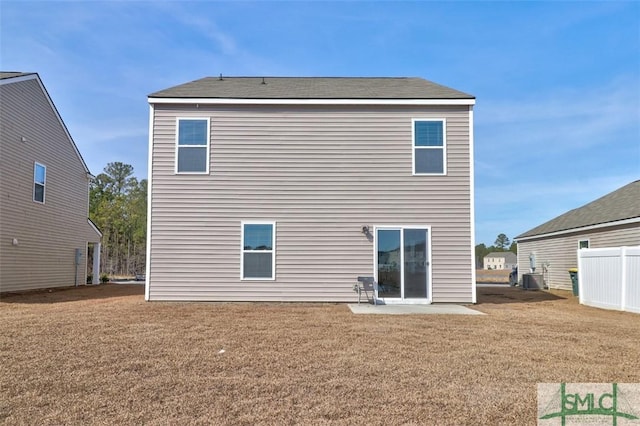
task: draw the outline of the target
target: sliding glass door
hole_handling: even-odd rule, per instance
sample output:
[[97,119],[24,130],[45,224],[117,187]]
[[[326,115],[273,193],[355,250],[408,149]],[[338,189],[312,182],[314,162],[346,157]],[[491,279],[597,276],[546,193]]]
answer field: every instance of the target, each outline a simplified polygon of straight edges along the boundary
[[429,285],[429,227],[378,227],[376,231],[376,280],[378,284],[377,298],[394,301],[426,301],[430,300]]
[[401,265],[401,231],[389,229],[377,229],[377,271],[378,297],[383,298],[402,298],[401,286],[402,282]]

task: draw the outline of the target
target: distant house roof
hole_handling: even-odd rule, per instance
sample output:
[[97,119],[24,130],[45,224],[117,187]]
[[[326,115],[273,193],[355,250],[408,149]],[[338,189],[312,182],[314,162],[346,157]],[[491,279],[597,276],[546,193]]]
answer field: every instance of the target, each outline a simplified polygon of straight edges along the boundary
[[505,252],[492,252],[486,255],[485,258],[503,258],[505,259],[505,263],[515,263],[517,262],[517,258],[515,254],[509,251]]
[[472,101],[475,97],[457,90],[452,89],[421,78],[393,77],[379,78],[357,77],[207,77],[150,94],[149,98],[213,98],[236,99],[385,99],[393,100],[442,99],[455,99]]
[[640,179],[629,184],[596,200],[578,208],[569,211],[514,238],[518,240],[555,233],[562,233],[574,231],[587,227],[608,224],[625,220],[640,219]]

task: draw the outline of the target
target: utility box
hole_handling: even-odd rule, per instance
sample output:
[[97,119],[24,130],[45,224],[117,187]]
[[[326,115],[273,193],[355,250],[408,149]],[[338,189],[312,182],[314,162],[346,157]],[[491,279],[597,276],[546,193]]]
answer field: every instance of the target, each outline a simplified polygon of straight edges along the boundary
[[544,289],[544,279],[542,274],[532,273],[523,274],[523,289],[528,290],[540,290]]

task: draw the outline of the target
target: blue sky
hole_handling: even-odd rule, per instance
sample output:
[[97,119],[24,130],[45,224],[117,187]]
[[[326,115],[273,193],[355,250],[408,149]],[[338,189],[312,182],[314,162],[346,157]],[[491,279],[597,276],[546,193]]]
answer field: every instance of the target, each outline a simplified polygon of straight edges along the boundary
[[119,161],[132,164],[139,179],[147,176],[148,113],[147,94],[206,76],[226,75],[231,76],[418,76],[475,95],[475,158],[476,242],[491,245],[500,232],[512,238],[568,210],[581,206],[640,177],[640,2],[219,2],[83,1],[64,2],[0,1],[0,68],[5,71],[38,71],[93,174],[99,174],[108,162]]

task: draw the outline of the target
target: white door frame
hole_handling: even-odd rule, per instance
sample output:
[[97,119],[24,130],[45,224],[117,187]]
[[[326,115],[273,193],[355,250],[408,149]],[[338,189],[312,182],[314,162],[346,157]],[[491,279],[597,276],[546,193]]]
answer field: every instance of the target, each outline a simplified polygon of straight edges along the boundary
[[[373,274],[376,285],[375,286],[374,296],[379,304],[432,304],[432,256],[431,233],[431,226],[427,225],[374,225],[373,264]],[[426,240],[427,248],[427,298],[406,299],[404,297],[404,229],[419,229],[428,231]],[[378,249],[377,245],[378,241],[378,230],[396,230],[400,231],[400,241],[401,245],[400,249],[401,281],[401,298],[378,298],[378,258]]]

